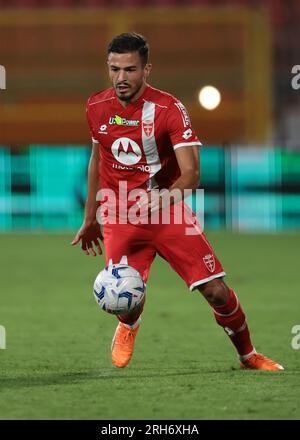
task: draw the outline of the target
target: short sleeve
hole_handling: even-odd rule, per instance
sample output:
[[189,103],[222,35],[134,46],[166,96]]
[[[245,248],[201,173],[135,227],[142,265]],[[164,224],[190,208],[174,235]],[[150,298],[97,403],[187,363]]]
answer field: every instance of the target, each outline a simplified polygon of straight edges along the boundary
[[187,146],[202,145],[197,136],[191,125],[190,117],[184,105],[178,100],[173,99],[175,100],[170,104],[168,108],[167,123],[167,128],[174,150],[181,147]]
[[99,143],[99,141],[95,139],[95,134],[94,136],[92,121],[90,111],[90,98],[89,98],[86,105],[86,116],[90,133],[91,137],[93,143]]

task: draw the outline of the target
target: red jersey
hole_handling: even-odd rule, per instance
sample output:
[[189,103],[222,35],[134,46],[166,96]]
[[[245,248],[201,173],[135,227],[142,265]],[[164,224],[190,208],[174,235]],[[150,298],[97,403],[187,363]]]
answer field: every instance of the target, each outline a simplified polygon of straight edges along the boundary
[[[175,205],[170,205],[170,224],[129,222],[125,206],[124,217],[119,215],[126,195],[119,194],[119,183],[122,181],[127,183],[127,191],[154,188],[169,188],[180,175],[180,171],[176,158],[175,149],[187,146],[201,145],[191,125],[187,111],[180,101],[169,94],[148,86],[136,102],[130,104],[125,108],[120,104],[113,88],[92,95],[87,102],[87,116],[94,143],[99,143],[100,160],[99,164],[100,184],[101,189],[114,190],[114,195],[119,196],[117,209],[118,221],[112,215],[108,222],[103,220],[106,216],[106,210],[101,211],[102,218],[97,217],[98,221],[102,220],[106,261],[106,265],[123,261],[137,269],[146,283],[151,265],[157,253],[169,262],[192,290],[199,285],[226,274],[204,235],[198,220],[194,221],[194,216],[183,217],[183,222],[174,222]],[[186,228],[194,230],[194,234],[187,234]],[[137,209],[135,217],[139,220]]]
[[201,145],[191,125],[190,119],[186,109],[180,101],[171,95],[147,85],[142,95],[134,102],[124,107],[120,103],[113,88],[106,89],[92,95],[87,102],[87,117],[93,141],[99,144],[99,151],[100,161],[99,165],[100,187],[114,190],[118,195],[119,181],[127,181],[128,192],[136,188],[149,189],[154,187],[163,188],[169,188],[180,175],[180,171],[175,154],[176,149],[185,146]]

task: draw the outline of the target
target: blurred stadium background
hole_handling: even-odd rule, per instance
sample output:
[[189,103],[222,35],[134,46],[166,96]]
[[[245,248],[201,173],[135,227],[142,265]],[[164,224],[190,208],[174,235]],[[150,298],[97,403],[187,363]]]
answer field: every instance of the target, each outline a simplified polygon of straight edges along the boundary
[[[0,418],[300,418],[297,389],[299,357],[290,344],[292,325],[299,323],[298,268],[300,237],[300,91],[292,88],[292,66],[300,64],[300,2],[296,0],[127,0],[0,0],[0,64],[6,68],[6,90],[0,90],[0,239],[1,294],[0,323],[7,328],[7,350],[1,350]],[[108,86],[106,67],[106,46],[112,35],[129,30],[140,32],[149,39],[153,69],[149,83],[176,95],[188,108],[194,126],[204,146],[201,151],[201,187],[205,189],[205,227],[244,303],[253,326],[258,348],[289,367],[285,376],[242,376],[220,329],[215,326],[206,305],[201,308],[194,297],[173,297],[175,290],[185,291],[183,284],[160,259],[154,266],[153,296],[149,296],[139,351],[125,373],[112,370],[107,352],[113,330],[111,317],[99,313],[89,292],[95,275],[105,261],[86,259],[68,245],[75,230],[81,224],[86,191],[87,166],[91,147],[85,116],[85,102],[90,94]],[[200,106],[198,92],[207,84],[216,87],[222,96],[219,106],[210,111]],[[185,320],[185,332],[180,332],[175,348],[170,341],[170,329],[177,334],[178,316]],[[158,339],[151,326],[152,318],[160,332],[160,352],[153,344]],[[186,322],[197,306],[198,314]],[[226,377],[229,362],[234,366]],[[125,400],[130,394],[132,406]]]
[[[150,2],[138,0],[127,1],[63,0],[41,2],[33,0],[0,0],[0,62],[6,69],[6,90],[0,92],[0,229],[69,229],[79,226],[86,190],[86,169],[89,155],[90,143],[85,116],[85,101],[90,94],[108,86],[105,62],[107,43],[113,35],[130,29],[146,34],[151,46],[151,58],[154,68],[150,83],[178,96],[186,105],[198,134],[205,146],[202,150],[202,185],[206,192],[206,227],[269,230],[294,229],[300,227],[300,114],[299,93],[291,87],[291,67],[299,63],[300,35],[299,25],[300,6],[297,0],[286,2],[278,0],[186,1],[167,0]],[[208,84],[216,87],[221,92],[221,104],[214,110],[208,111],[201,106],[198,99],[199,90]]]

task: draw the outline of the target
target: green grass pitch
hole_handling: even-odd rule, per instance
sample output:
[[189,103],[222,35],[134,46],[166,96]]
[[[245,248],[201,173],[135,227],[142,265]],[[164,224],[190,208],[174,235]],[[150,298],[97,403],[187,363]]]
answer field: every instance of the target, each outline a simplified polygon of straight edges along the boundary
[[0,235],[1,294],[0,324],[6,327],[8,348],[0,350],[0,419],[7,419],[203,419],[300,419],[299,379],[300,363],[300,350],[291,349],[292,327],[300,322],[299,260],[300,234],[244,235],[221,232],[207,233],[227,272],[226,280],[237,292],[246,311],[256,349],[282,363],[287,370],[280,373],[241,371],[234,349],[222,329],[216,325],[209,307],[199,293],[190,294],[183,282],[163,260],[156,258],[148,284],[148,298],[132,361],[127,368],[119,370],[111,365],[110,346],[117,319],[100,310],[92,295],[92,284],[97,273],[104,265],[104,257],[86,257],[79,248],[70,248],[71,235]]

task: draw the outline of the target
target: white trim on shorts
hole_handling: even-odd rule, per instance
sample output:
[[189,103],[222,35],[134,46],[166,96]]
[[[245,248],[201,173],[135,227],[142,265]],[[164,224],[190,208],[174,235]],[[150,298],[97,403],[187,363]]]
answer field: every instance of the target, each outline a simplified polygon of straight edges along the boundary
[[223,272],[216,274],[213,275],[207,278],[196,281],[189,286],[190,291],[191,291],[197,286],[203,284],[212,280],[216,278],[222,277],[226,275],[226,274],[223,270]]

